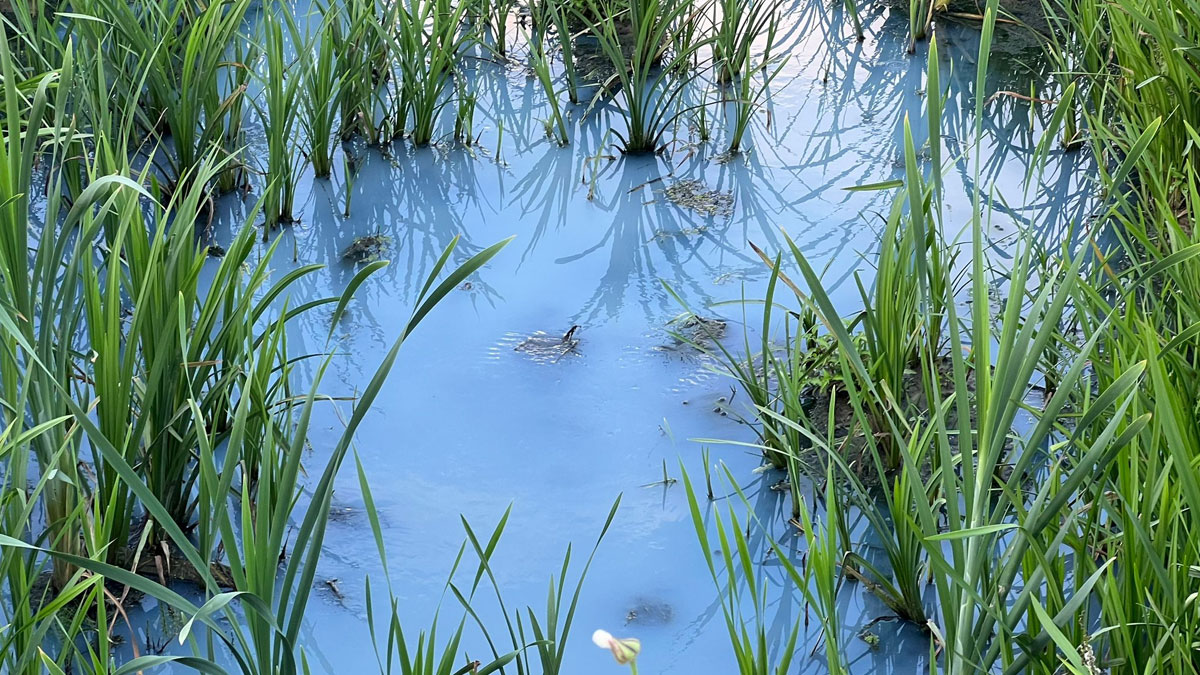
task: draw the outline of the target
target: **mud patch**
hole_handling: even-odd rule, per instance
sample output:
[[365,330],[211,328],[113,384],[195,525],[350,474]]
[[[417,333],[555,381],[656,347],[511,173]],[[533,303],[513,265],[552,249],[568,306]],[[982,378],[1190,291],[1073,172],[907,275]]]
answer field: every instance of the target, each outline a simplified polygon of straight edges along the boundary
[[[819,438],[832,438],[832,447],[837,449],[864,486],[874,488],[880,486],[880,479],[864,434],[844,385],[827,381],[823,386],[811,385],[802,393],[802,404],[809,421],[810,431]],[[907,410],[909,419],[927,419],[931,412],[921,373],[910,371],[905,374],[903,395],[900,404]],[[811,448],[811,443],[804,443],[798,458],[803,471],[814,477],[823,476],[825,463]],[[953,369],[950,358],[942,358],[938,363],[941,394],[942,399],[955,395]],[[951,407],[946,416],[946,426],[952,429],[958,425],[957,407]],[[974,372],[968,374],[968,391],[974,392]],[[951,436],[951,447],[957,447],[957,439]]]

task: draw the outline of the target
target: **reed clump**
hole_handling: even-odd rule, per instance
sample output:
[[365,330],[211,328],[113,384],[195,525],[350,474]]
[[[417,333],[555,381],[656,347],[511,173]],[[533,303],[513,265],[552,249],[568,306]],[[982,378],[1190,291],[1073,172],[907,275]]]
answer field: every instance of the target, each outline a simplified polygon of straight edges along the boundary
[[[339,297],[295,298],[316,265],[272,274],[273,226],[296,220],[304,173],[331,176],[341,141],[475,144],[480,100],[463,63],[511,57],[523,36],[549,110],[548,133],[565,146],[578,120],[611,107],[609,137],[627,154],[665,152],[683,119],[699,120],[702,143],[712,138],[709,119],[725,122],[728,154],[744,153],[782,67],[782,7],[766,0],[550,0],[531,9],[531,31],[512,31],[515,2],[343,0],[300,18],[285,4],[257,12],[250,0],[205,3],[81,0],[54,12],[47,3],[12,0],[0,34],[0,672],[129,673],[168,663],[213,673],[233,662],[243,673],[304,673],[303,624],[325,535],[335,478],[404,341],[444,297],[499,252],[504,242],[458,259],[457,240],[441,251],[399,337],[348,412],[346,427],[323,466],[300,466],[329,357],[303,382],[285,327],[295,318],[338,321],[361,286],[386,263],[375,246]],[[1200,153],[1200,7],[1195,0],[1087,0],[1047,4],[1049,57],[1057,64],[1060,91],[1035,160],[1062,149],[1090,150],[1102,191],[1093,221],[1077,224],[1082,248],[1048,252],[1026,237],[1004,271],[989,266],[984,221],[990,200],[976,153],[967,237],[952,240],[941,183],[943,90],[931,20],[939,3],[915,0],[908,5],[911,41],[931,39],[925,85],[930,167],[904,121],[904,178],[859,188],[892,191],[871,273],[854,277],[862,310],[844,317],[796,242],[762,259],[770,273],[765,306],[761,338],[736,354],[719,340],[692,340],[721,359],[753,403],[754,447],[789,476],[790,521],[803,531],[801,562],[768,537],[769,525],[726,508],[706,513],[685,475],[688,503],[741,673],[787,672],[801,627],[787,625],[780,654],[765,648],[768,584],[753,556],[769,550],[819,621],[829,670],[845,670],[847,629],[839,598],[852,585],[874,593],[893,615],[924,630],[943,673],[1196,672],[1200,419]],[[589,561],[551,577],[547,611],[501,609],[509,636],[486,664],[465,663],[460,643],[508,516],[484,542],[466,525],[469,551],[480,561],[471,587],[446,584],[465,610],[447,642],[405,634],[390,586],[387,622],[370,625],[402,670],[427,672],[558,671]],[[140,655],[123,663],[112,641],[135,590],[187,617],[177,634],[192,655]],[[218,261],[209,260],[212,218],[222,192],[259,197]],[[1000,6],[984,8],[974,118],[982,125],[991,41]],[[580,71],[585,43],[606,63],[598,82]],[[849,513],[862,514],[871,544],[853,536]],[[1002,299],[992,313],[992,278],[1002,277]],[[249,148],[254,124],[262,127],[264,151]],[[846,0],[859,39],[863,34],[855,3]],[[186,597],[169,583],[182,580],[198,594]],[[372,531],[386,562],[373,506]]]
[[[768,308],[777,282],[792,290],[796,306],[787,317],[815,316],[820,331],[800,330],[751,358],[724,356],[730,372],[754,400],[761,448],[774,463],[792,472],[791,483],[810,480],[826,486],[822,496],[830,532],[849,531],[838,514],[850,508],[866,516],[872,548],[843,536],[824,559],[824,539],[809,540],[806,564],[791,577],[804,592],[829,607],[846,586],[858,585],[929,635],[932,658],[943,673],[1188,672],[1198,667],[1194,650],[1184,646],[1196,625],[1185,600],[1196,593],[1197,550],[1190,537],[1199,493],[1194,469],[1200,449],[1195,368],[1200,247],[1193,226],[1198,190],[1193,154],[1183,151],[1198,121],[1191,106],[1200,87],[1185,43],[1193,43],[1200,25],[1188,3],[1148,0],[1128,3],[1081,3],[1049,9],[1060,28],[1050,54],[1074,69],[1037,151],[1042,156],[1079,137],[1093,149],[1104,191],[1103,213],[1082,232],[1083,250],[1044,251],[1027,239],[1003,273],[1006,288],[996,313],[990,310],[983,187],[978,187],[966,242],[945,242],[938,158],[931,177],[924,175],[907,127],[905,179],[865,189],[899,189],[885,225],[873,285],[859,284],[863,312],[844,319],[800,249],[788,239],[785,254],[800,272],[794,282],[782,270],[781,257],[764,259],[773,272]],[[845,402],[850,430],[815,415],[793,391],[799,354],[818,355],[835,373],[820,385]],[[937,148],[941,106],[934,45],[927,70],[932,147]],[[976,91],[983,91],[997,5],[986,9]],[[811,506],[793,489],[793,513],[806,534],[812,532]],[[836,616],[818,611],[829,648],[844,627]],[[915,378],[928,405],[913,408],[898,394]],[[852,437],[868,452],[846,454]],[[835,648],[830,668],[846,656]],[[822,338],[834,348],[820,354]]]
[[[109,110],[106,46],[145,28],[137,22],[80,49],[66,41],[55,69],[44,72],[18,93],[20,66],[0,25],[0,74],[5,85],[0,102],[0,339],[0,523],[0,624],[0,670],[13,673],[132,672],[168,663],[215,673],[231,659],[245,672],[302,672],[301,629],[323,543],[334,481],[358,427],[396,359],[402,342],[448,293],[500,251],[505,242],[480,250],[452,269],[453,241],[434,265],[407,324],[349,413],[346,429],[323,467],[301,467],[313,411],[326,400],[318,390],[330,357],[322,359],[311,382],[300,381],[286,335],[288,322],[322,309],[335,325],[360,286],[387,262],[377,261],[360,269],[341,296],[291,301],[298,283],[321,266],[304,264],[275,277],[269,269],[278,238],[260,251],[254,225],[264,204],[285,215],[288,199],[268,193],[215,262],[204,232],[213,207],[213,190],[232,163],[218,139],[229,132],[228,107],[209,108],[189,138],[177,99],[147,97],[168,121],[161,129],[136,109]],[[128,623],[124,602],[141,593],[187,618],[177,636],[193,655],[119,655],[114,640],[118,620]],[[186,50],[196,51],[219,35],[240,5],[226,2],[190,14],[121,5],[93,5],[96,11],[165,13],[135,18],[159,29],[170,18],[184,26]],[[280,45],[286,26],[268,18],[264,49],[270,72],[283,80],[268,84],[262,110],[270,124],[286,123],[279,115],[297,87]],[[183,145],[157,147],[163,161],[134,162],[139,128],[146,140],[168,133]],[[195,73],[191,62],[179,65],[185,79],[201,76],[203,87],[217,87],[216,73]],[[287,175],[295,158],[286,143],[281,165],[270,160],[269,170]],[[189,582],[201,599],[198,604],[174,589],[177,581]],[[52,168],[41,186],[33,178],[42,162]],[[30,214],[34,197],[44,201],[39,221]]]

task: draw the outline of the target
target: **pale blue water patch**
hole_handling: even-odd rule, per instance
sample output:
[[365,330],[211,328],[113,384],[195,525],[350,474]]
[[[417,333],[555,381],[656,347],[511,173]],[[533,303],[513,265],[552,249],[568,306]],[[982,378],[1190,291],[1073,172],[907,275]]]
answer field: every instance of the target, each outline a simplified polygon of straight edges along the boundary
[[[300,185],[301,222],[287,229],[273,265],[277,274],[313,261],[329,267],[299,285],[295,302],[340,292],[358,269],[340,256],[358,235],[380,234],[390,238],[389,265],[363,286],[335,333],[335,357],[323,392],[347,397],[362,389],[411,312],[414,297],[441,251],[457,236],[456,262],[505,237],[516,237],[499,256],[443,302],[411,337],[356,440],[371,483],[406,626],[413,635],[430,621],[463,536],[460,515],[487,532],[511,503],[513,512],[493,565],[510,607],[543,606],[549,576],[557,572],[569,542],[580,565],[618,493],[623,506],[589,573],[564,671],[586,675],[615,672],[611,657],[590,645],[591,630],[601,628],[642,639],[641,673],[733,673],[733,659],[716,595],[693,531],[682,485],[652,485],[663,478],[680,479],[679,460],[703,483],[700,437],[751,441],[750,430],[717,411],[733,382],[713,372],[711,360],[673,344],[665,326],[682,311],[664,281],[696,311],[728,320],[727,346],[743,352],[742,309],[717,302],[763,296],[768,272],[748,244],[779,252],[785,230],[833,286],[834,299],[849,312],[858,308],[853,273],[871,277],[869,260],[891,195],[842,189],[903,176],[903,124],[907,115],[918,148],[926,142],[924,44],[908,56],[906,18],[872,7],[865,42],[856,42],[838,11],[800,1],[789,13],[789,61],[750,133],[750,153],[721,162],[722,136],[702,144],[682,118],[674,141],[661,157],[619,157],[605,131],[619,120],[606,109],[581,120],[584,106],[572,109],[572,145],[561,149],[545,139],[540,119],[547,115],[544,92],[518,64],[475,63],[478,147],[464,150],[447,139],[431,150],[396,143],[385,152],[359,150],[349,218],[343,217],[345,181],[339,168],[332,181],[304,179]],[[1048,109],[1031,118],[1028,104],[1002,96],[985,107],[982,184],[1003,197],[988,228],[1000,256],[1020,226],[1054,242],[1086,209],[1085,158],[1054,153],[1041,180],[1025,196],[1024,175]],[[318,672],[357,673],[375,668],[365,621],[364,576],[382,590],[382,571],[351,462],[337,481],[336,502],[305,637],[310,662]],[[970,219],[975,171],[965,160],[974,154],[974,29],[943,29],[941,80],[949,86],[944,141],[950,235]],[[928,653],[928,639],[914,628],[877,619],[888,613],[875,599],[852,590],[843,594],[846,640],[856,672],[912,672]],[[785,521],[787,494],[767,489],[780,477],[752,474],[759,458],[735,446],[713,446],[713,461],[725,461],[747,489],[757,513],[788,546],[800,546]],[[762,547],[763,571],[773,581],[769,618],[774,639],[808,614],[779,567]],[[730,215],[702,216],[671,203],[663,190],[684,178],[733,195]],[[319,312],[293,327],[293,351],[324,352],[329,314]],[[309,469],[322,466],[341,429],[339,417],[326,407],[314,429]],[[228,197],[219,205],[217,241],[241,224],[247,205]],[[822,669],[814,616],[796,658],[806,672]],[[994,86],[1024,91],[1038,75],[999,63]],[[576,325],[577,346],[554,353],[554,340]],[[494,632],[504,630],[485,595],[479,610]],[[854,636],[867,625],[881,637],[876,649]],[[443,631],[458,619],[452,596],[444,604]],[[261,131],[251,130],[254,155],[263,156]],[[471,656],[483,657],[483,643],[471,631]],[[750,305],[746,324],[760,323]]]

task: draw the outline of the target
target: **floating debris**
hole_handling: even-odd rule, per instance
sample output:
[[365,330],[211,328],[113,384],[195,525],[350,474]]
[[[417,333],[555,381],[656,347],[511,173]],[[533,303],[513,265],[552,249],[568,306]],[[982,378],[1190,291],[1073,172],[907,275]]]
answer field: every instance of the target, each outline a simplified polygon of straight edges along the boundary
[[353,507],[347,506],[341,506],[335,505],[330,508],[328,515],[328,520],[332,522],[344,522],[350,520],[356,516],[357,512]]
[[329,578],[324,581],[324,583],[333,596],[340,602],[344,603],[345,597],[340,587],[340,579],[336,578]]
[[538,331],[526,338],[514,347],[514,351],[524,352],[532,356],[535,360],[542,361],[556,362],[568,354],[578,354],[577,348],[581,341],[574,336],[581,327],[574,324],[567,332],[560,337],[553,336],[542,331]]
[[685,237],[703,235],[708,231],[708,226],[702,225],[700,226],[685,228],[672,232],[664,230],[656,230],[651,238],[644,243],[649,243],[669,239],[673,237],[683,236]]
[[738,281],[750,281],[762,278],[763,275],[760,267],[753,267],[741,269],[732,269],[722,273],[713,278],[713,284],[718,285],[723,285]]
[[634,604],[628,611],[626,617],[626,625],[633,623],[644,625],[664,625],[670,623],[674,618],[674,611],[672,606],[664,601],[652,598],[639,597],[634,599]]
[[372,234],[355,238],[349,247],[343,252],[342,259],[359,264],[372,262],[379,259],[391,244],[391,237],[380,234]]
[[689,313],[677,317],[668,323],[668,328],[671,332],[671,343],[658,347],[663,351],[677,352],[689,348],[703,352],[709,347],[725,337],[727,329],[727,322],[721,319],[704,317]]
[[723,165],[728,164],[739,158],[745,158],[749,156],[749,151],[736,152],[726,151],[716,155],[711,158],[712,162],[719,165]]
[[207,249],[207,256],[214,258],[223,258],[226,254],[226,249],[216,244],[210,244]]
[[663,190],[663,194],[673,203],[680,207],[689,209],[706,216],[728,216],[733,214],[734,197],[731,191],[709,190],[700,180],[686,179],[673,182]]

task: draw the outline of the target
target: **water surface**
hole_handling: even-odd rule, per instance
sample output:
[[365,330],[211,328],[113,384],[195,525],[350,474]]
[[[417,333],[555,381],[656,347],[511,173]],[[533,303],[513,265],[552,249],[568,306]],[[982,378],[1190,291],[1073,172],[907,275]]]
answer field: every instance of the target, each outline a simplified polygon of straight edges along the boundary
[[[904,120],[909,118],[917,146],[925,144],[925,45],[908,55],[906,17],[879,6],[866,11],[867,40],[858,43],[838,10],[799,0],[787,10],[788,61],[750,135],[750,152],[724,162],[722,135],[703,145],[682,119],[676,139],[661,157],[622,157],[608,144],[607,128],[620,122],[603,106],[585,120],[582,106],[572,109],[572,145],[559,149],[542,132],[548,109],[540,86],[519,63],[475,61],[470,75],[479,93],[478,148],[464,149],[446,139],[436,148],[414,149],[403,143],[361,153],[348,218],[343,216],[345,178],[301,181],[301,222],[285,231],[273,268],[277,274],[313,261],[329,266],[299,288],[308,297],[338,293],[358,269],[340,256],[355,237],[379,233],[391,239],[390,265],[363,286],[335,335],[337,355],[323,389],[347,397],[363,387],[406,320],[420,285],[445,246],[459,237],[455,261],[514,234],[506,250],[441,304],[404,346],[396,367],[357,436],[357,449],[370,477],[406,626],[413,636],[431,620],[463,536],[460,515],[487,532],[511,503],[513,512],[493,565],[510,607],[543,607],[548,581],[571,542],[580,565],[618,494],[624,494],[620,512],[593,565],[576,618],[564,672],[583,675],[615,672],[611,657],[589,645],[595,627],[642,639],[641,673],[731,673],[735,667],[719,605],[694,534],[682,485],[655,483],[680,477],[679,460],[703,483],[702,437],[751,441],[750,429],[718,411],[731,394],[732,380],[713,372],[714,362],[671,341],[667,323],[683,311],[664,283],[698,313],[728,320],[727,346],[739,353],[758,309],[721,302],[763,296],[768,272],[749,245],[779,251],[786,231],[825,278],[847,313],[859,308],[852,275],[871,281],[871,260],[891,195],[845,191],[851,186],[902,177]],[[1047,110],[1030,115],[1029,104],[1002,95],[984,108],[981,182],[999,198],[988,226],[997,259],[1003,259],[1021,228],[1055,241],[1087,205],[1082,157],[1054,153],[1040,179],[1026,192],[1023,180]],[[383,574],[351,462],[336,484],[335,507],[305,638],[309,661],[318,672],[358,673],[376,668],[365,619],[364,577]],[[949,87],[944,123],[949,237],[970,220],[973,181],[976,28],[950,25],[939,28],[941,80]],[[849,648],[856,672],[914,672],[929,652],[925,635],[891,621],[873,624],[881,639],[876,649],[852,636],[887,609],[853,590],[843,594]],[[726,462],[746,490],[760,516],[787,545],[798,545],[785,520],[787,493],[769,490],[779,475],[752,473],[760,459],[737,446],[711,445],[713,463]],[[709,217],[678,207],[665,196],[664,188],[684,178],[733,194],[732,213]],[[770,618],[776,638],[794,621],[808,621],[804,607],[764,548],[762,568],[772,583]],[[988,90],[1026,90],[1041,77],[1033,54],[997,58]],[[311,438],[310,468],[322,466],[341,430],[338,415],[325,408]],[[293,351],[324,352],[328,314],[317,313],[293,326]],[[216,235],[219,242],[243,222],[249,205],[228,197],[221,204]],[[823,670],[814,619],[796,659],[806,672]],[[577,347],[560,353],[543,348],[577,324]],[[495,632],[504,628],[486,595],[478,609]],[[449,596],[444,602],[443,631],[458,620],[457,603]],[[472,631],[471,656],[484,657],[482,644]],[[252,130],[254,147],[266,142]]]

